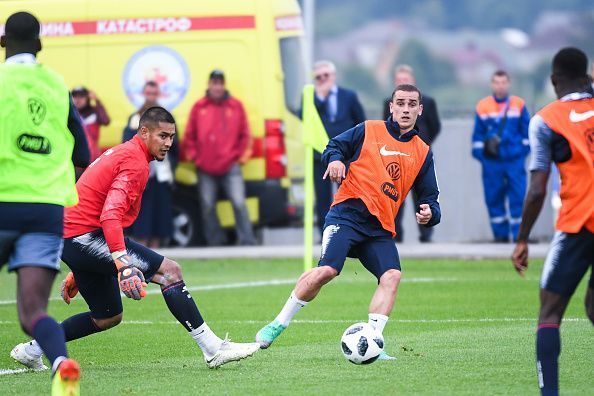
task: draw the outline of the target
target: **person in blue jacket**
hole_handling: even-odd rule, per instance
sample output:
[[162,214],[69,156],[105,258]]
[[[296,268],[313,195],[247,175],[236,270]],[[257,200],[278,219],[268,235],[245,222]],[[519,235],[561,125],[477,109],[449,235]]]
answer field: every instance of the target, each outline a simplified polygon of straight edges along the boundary
[[482,176],[485,198],[495,242],[507,243],[512,235],[514,242],[517,238],[521,219],[523,201],[526,191],[526,178],[525,159],[529,152],[528,128],[530,117],[523,99],[509,94],[510,79],[507,71],[499,70],[492,75],[491,84],[493,94],[480,100],[476,107],[475,125],[472,137],[472,156],[482,164]]

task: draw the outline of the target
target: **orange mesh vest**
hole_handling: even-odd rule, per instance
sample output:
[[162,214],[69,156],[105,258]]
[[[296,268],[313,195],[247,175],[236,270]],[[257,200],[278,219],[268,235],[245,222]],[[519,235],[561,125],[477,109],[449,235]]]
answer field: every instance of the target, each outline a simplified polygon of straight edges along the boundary
[[546,124],[555,132],[566,138],[569,143],[571,151],[571,159],[563,163],[558,163],[561,179],[560,195],[562,203],[556,227],[558,230],[569,233],[577,233],[585,226],[589,231],[594,232],[594,98],[574,101],[556,101],[548,105],[539,112]]
[[369,212],[379,220],[383,228],[395,235],[395,218],[401,205],[412,186],[426,158],[429,148],[416,134],[409,142],[398,141],[389,134],[384,121],[365,121],[365,135],[359,158],[350,164],[348,174],[335,195],[332,206],[350,199],[362,199]]

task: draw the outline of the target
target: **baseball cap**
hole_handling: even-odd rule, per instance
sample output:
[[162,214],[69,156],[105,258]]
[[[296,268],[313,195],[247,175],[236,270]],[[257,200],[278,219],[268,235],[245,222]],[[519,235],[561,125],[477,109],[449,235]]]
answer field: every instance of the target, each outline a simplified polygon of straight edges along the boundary
[[225,77],[223,71],[219,69],[216,69],[212,71],[209,76],[209,80],[219,79],[220,80],[224,82],[225,81]]
[[73,96],[87,96],[88,94],[88,90],[86,87],[82,86],[77,86],[72,89],[71,94]]

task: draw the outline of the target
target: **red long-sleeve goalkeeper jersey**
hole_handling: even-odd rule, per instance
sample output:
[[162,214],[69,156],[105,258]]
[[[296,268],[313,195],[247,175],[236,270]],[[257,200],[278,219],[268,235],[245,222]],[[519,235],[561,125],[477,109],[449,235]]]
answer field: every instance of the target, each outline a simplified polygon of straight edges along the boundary
[[140,210],[141,198],[149,176],[149,162],[154,159],[149,153],[146,144],[136,135],[129,141],[109,149],[90,165],[76,184],[79,200],[76,206],[65,209],[64,230],[64,238],[69,238],[81,235],[98,229],[102,229],[109,248],[111,252],[125,250],[123,228],[129,227],[136,219]]

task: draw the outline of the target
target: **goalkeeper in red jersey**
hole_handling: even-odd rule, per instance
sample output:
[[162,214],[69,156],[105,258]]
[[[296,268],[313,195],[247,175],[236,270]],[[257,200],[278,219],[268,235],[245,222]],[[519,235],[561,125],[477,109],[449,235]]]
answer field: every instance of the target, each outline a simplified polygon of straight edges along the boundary
[[[146,281],[160,284],[163,297],[170,311],[201,348],[207,365],[212,368],[250,356],[260,348],[257,343],[234,343],[219,338],[204,321],[184,282],[179,264],[124,236],[123,230],[134,222],[140,210],[141,198],[149,176],[149,163],[153,160],[162,161],[171,147],[176,131],[174,119],[168,111],[160,107],[152,107],[145,111],[141,117],[137,134],[132,140],[108,150],[90,165],[76,185],[79,197],[79,205],[66,209],[64,225],[64,249],[61,258],[71,269],[62,286],[63,296],[66,302],[79,291],[89,307],[89,311],[72,316],[61,323],[67,341],[78,339],[113,327],[121,323],[123,310],[120,291],[130,298],[140,301],[145,295]],[[16,360],[28,366],[41,359],[41,350],[35,341],[16,345],[11,354]]]

